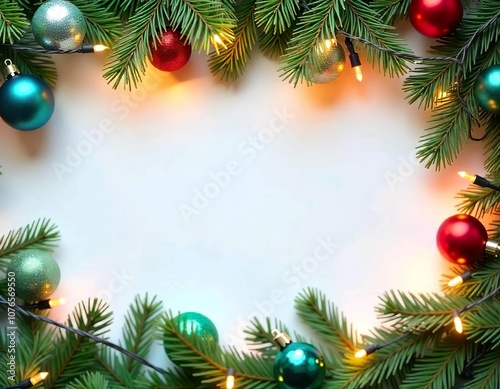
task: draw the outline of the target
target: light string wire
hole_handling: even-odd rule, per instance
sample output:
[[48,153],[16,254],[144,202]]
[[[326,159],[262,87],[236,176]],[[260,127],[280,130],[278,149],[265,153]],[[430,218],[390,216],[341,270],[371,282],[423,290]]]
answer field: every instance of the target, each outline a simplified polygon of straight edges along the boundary
[[12,304],[7,301],[4,297],[0,295],[0,304],[8,305],[18,312],[24,315],[46,323],[83,337],[88,338],[98,343],[102,344],[111,348],[162,374],[169,374],[169,372],[161,368],[154,365],[145,359],[116,344],[85,331],[72,327],[68,326],[51,319],[26,310],[16,304],[12,307]]

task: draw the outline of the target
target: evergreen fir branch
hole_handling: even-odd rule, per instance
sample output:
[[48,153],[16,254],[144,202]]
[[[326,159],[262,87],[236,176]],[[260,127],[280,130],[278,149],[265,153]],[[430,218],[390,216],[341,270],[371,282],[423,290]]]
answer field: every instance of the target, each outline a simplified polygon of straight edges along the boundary
[[116,16],[118,16],[124,23],[133,15],[134,15],[139,6],[145,1],[142,0],[103,0],[103,5]]
[[30,378],[41,371],[40,368],[50,357],[54,351],[52,341],[52,333],[50,332],[44,334],[39,332],[34,334],[33,338],[28,339],[23,336],[19,337],[20,340],[16,348],[16,364],[19,381]]
[[[454,269],[454,275],[445,276],[443,290],[450,294],[458,294],[467,298],[478,298],[490,293],[500,286],[500,262],[495,260],[487,259],[479,265],[468,268]],[[456,276],[463,274],[466,271],[471,271],[472,275],[471,278],[462,284],[451,288],[447,286],[447,282]]]
[[[387,380],[398,376],[407,372],[410,362],[416,357],[421,356],[434,344],[440,339],[442,334],[438,333],[433,333],[412,334],[395,343],[381,349],[377,353],[362,359],[355,358],[351,353],[346,355],[344,366],[338,369],[334,370],[332,380],[325,387],[325,389],[356,389],[370,387],[374,387],[378,388]],[[401,336],[399,334],[387,329],[379,328],[374,330],[373,335],[364,337],[369,344],[381,344],[388,343]]]
[[[21,74],[32,74],[41,78],[46,81],[51,88],[55,87],[57,79],[57,71],[54,63],[50,55],[42,53],[23,51],[13,49],[7,45],[0,45],[0,56],[3,60],[7,59],[11,59],[14,64],[19,68]],[[15,43],[24,46],[33,47],[37,47],[38,44],[31,33],[27,33],[21,40]]]
[[250,53],[257,38],[257,35],[254,16],[255,8],[255,0],[242,0],[236,5],[235,13],[237,20],[236,26],[234,30],[234,38],[222,48],[212,53],[209,62],[209,66],[213,75],[221,73],[221,79],[228,81],[233,81],[240,77],[246,69],[247,64],[250,58]]
[[61,238],[56,226],[52,223],[50,219],[40,219],[22,228],[10,231],[7,235],[0,238],[0,271],[5,272],[10,261],[13,258],[22,250],[29,249],[37,249],[51,251],[56,247],[55,243]]
[[340,18],[341,7],[344,7],[344,0],[334,1],[315,0],[308,4],[308,8],[300,17],[292,37],[289,42],[289,46],[286,53],[283,58],[283,64],[280,70],[284,79],[295,85],[300,82],[307,81],[309,79],[310,68],[315,69],[319,68],[318,52],[321,50],[321,46],[325,40],[335,39],[335,29]]
[[113,52],[109,55],[105,70],[104,77],[112,86],[115,90],[122,81],[125,88],[137,87],[137,83],[141,81],[142,77],[146,71],[146,60],[150,55],[149,40],[151,39],[157,42],[160,32],[165,30],[168,24],[168,5],[162,0],[155,0],[143,2],[126,24],[122,39],[117,42]]
[[65,387],[68,389],[109,389],[109,382],[99,373],[92,372],[88,372],[81,378],[76,378],[72,381]]
[[258,43],[260,49],[264,55],[272,59],[277,59],[282,57],[286,52],[287,47],[290,40],[292,36],[295,24],[287,29],[282,33],[265,33],[262,29],[258,29],[257,35]]
[[472,314],[467,314],[465,317],[466,329],[470,339],[474,339],[477,343],[490,345],[492,349],[496,349],[500,344],[500,300],[495,300],[493,301],[484,303]]
[[393,25],[400,22],[408,17],[408,9],[410,4],[412,0],[374,0],[371,4],[374,10],[379,14],[381,19],[384,23]]
[[[136,296],[132,305],[130,305],[129,310],[125,318],[124,331],[123,336],[125,348],[135,354],[143,358],[147,356],[153,343],[155,333],[157,329],[159,319],[162,308],[162,303],[156,300],[156,298],[149,299],[148,294],[143,298]],[[121,354],[121,364],[128,373],[133,377],[137,377],[142,367],[139,362]]]
[[464,342],[463,338],[447,340],[431,351],[423,358],[416,363],[412,370],[406,377],[399,389],[453,389],[458,374],[462,373],[464,366],[464,361],[470,360],[477,350],[477,346],[470,342]]
[[144,386],[140,382],[137,386],[137,389],[145,388],[143,389],[149,389],[153,388],[158,389],[192,389],[196,388],[196,384],[191,377],[190,377],[182,370],[175,369],[166,374],[160,374],[156,372],[149,372],[148,376],[144,379]]
[[500,388],[500,350],[496,350],[485,355],[473,366],[474,377],[463,386],[463,389],[475,389],[479,388],[484,389],[496,389]]
[[300,318],[309,325],[316,335],[329,344],[335,347],[336,352],[340,358],[346,353],[355,351],[357,335],[351,324],[348,324],[346,317],[342,314],[334,304],[328,301],[325,295],[316,289],[312,288],[308,288],[301,292],[295,300],[295,307]]
[[[485,143],[485,154],[488,157],[485,159],[484,166],[487,171],[496,173],[500,172],[500,149],[497,147],[500,141],[500,116],[491,114],[486,117],[480,119],[484,126],[484,133],[486,134]],[[492,182],[498,181],[497,177],[492,178]],[[496,62],[500,63],[500,59]]]
[[[380,20],[380,16],[363,0],[347,0],[345,9],[341,16],[343,30],[353,35],[371,42],[382,48],[395,52],[411,54],[411,51],[404,40],[400,39],[392,26],[385,24]],[[373,65],[377,64],[379,69],[383,74],[391,77],[403,75],[410,69],[404,60],[401,56],[393,55],[393,53],[377,49],[370,45],[365,45],[366,57],[368,62],[372,63]]]
[[256,0],[256,5],[255,18],[257,26],[261,27],[265,33],[280,34],[286,31],[292,26],[293,26],[300,10],[300,0]]
[[[52,373],[44,380],[46,388],[63,388],[76,376],[80,375],[81,372],[91,368],[94,364],[97,353],[97,345],[89,339],[76,335],[72,332],[65,332],[59,331],[54,343],[55,352],[51,359],[47,362],[46,368]],[[97,336],[102,337],[109,329],[111,322],[111,313],[107,312],[107,305],[95,299],[92,301],[88,301],[86,305],[80,303],[73,312],[72,316],[68,317],[68,326],[74,327]]]
[[265,325],[257,318],[252,319],[248,328],[243,331],[246,333],[245,340],[249,345],[250,349],[258,352],[265,357],[274,357],[279,350],[275,343],[272,333],[273,329],[278,329],[278,331],[289,334],[290,333],[287,327],[283,323],[276,319],[275,318],[273,324],[268,316],[266,319]]
[[[500,192],[488,188],[484,188],[476,185],[470,185],[467,189],[460,191],[456,197],[461,200],[458,206],[458,210],[463,213],[472,214],[478,218],[482,218],[486,214],[492,213],[497,206],[500,200]],[[490,175],[485,175],[485,179],[494,178]]]
[[430,123],[432,126],[426,129],[426,134],[421,137],[419,146],[417,148],[417,156],[421,162],[425,161],[425,165],[428,169],[432,164],[438,170],[452,163],[457,157],[469,137],[468,129],[470,128],[470,118],[468,113],[457,98],[436,108],[433,113]]
[[87,30],[85,37],[85,40],[93,44],[102,44],[108,46],[113,46],[115,42],[121,34],[122,26],[119,18],[114,15],[98,2],[89,2],[86,0],[72,0],[72,3],[79,8],[85,18]]
[[462,296],[441,296],[436,293],[428,294],[420,293],[416,294],[408,292],[404,293],[400,291],[390,291],[384,293],[381,298],[382,302],[376,309],[386,323],[391,323],[394,327],[399,328],[404,331],[436,331],[452,323],[452,314],[454,310],[460,309],[472,301]]
[[0,42],[12,44],[21,38],[29,27],[29,22],[22,7],[13,0],[0,0]]
[[170,21],[174,29],[180,29],[181,34],[192,44],[194,49],[199,49],[208,53],[212,44],[218,45],[217,40],[219,39],[224,42],[231,42],[234,38],[232,29],[236,24],[234,18],[233,8],[229,8],[227,1],[215,0],[172,0],[169,2],[170,10]]

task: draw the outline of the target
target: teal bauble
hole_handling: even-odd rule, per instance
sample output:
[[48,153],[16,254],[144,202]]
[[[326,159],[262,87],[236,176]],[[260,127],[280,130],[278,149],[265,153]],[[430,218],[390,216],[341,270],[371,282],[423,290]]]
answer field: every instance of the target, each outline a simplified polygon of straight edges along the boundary
[[284,389],[316,389],[322,386],[326,372],[326,365],[320,352],[311,344],[299,342],[291,342],[287,334],[280,333],[275,339],[282,349],[276,356],[273,369],[273,374],[279,388]]
[[15,282],[15,295],[25,301],[40,301],[48,298],[56,289],[60,280],[60,270],[57,263],[49,252],[35,249],[29,249],[22,252],[12,259],[7,269],[7,276],[13,278]]
[[73,50],[80,47],[85,37],[87,29],[85,19],[81,11],[74,5],[68,1],[62,0],[52,0],[42,4],[36,11],[33,16],[31,24],[34,37],[43,48],[50,50]]
[[477,101],[480,106],[487,111],[494,114],[500,114],[500,64],[490,66],[481,71],[474,84],[474,94]]
[[[196,312],[184,312],[173,318],[173,321],[179,329],[182,332],[189,336],[195,336],[203,342],[210,343],[218,343],[219,338],[217,329],[215,325],[208,317]],[[174,363],[178,364],[178,362],[174,355],[172,347],[165,341],[164,346],[166,352],[169,357]]]
[[51,117],[54,111],[55,101],[53,93],[47,83],[40,78],[33,75],[23,74],[19,74],[17,67],[9,60],[5,60],[6,68],[4,72],[7,80],[0,86],[0,117],[10,126],[18,130],[25,131],[31,131],[42,127]]

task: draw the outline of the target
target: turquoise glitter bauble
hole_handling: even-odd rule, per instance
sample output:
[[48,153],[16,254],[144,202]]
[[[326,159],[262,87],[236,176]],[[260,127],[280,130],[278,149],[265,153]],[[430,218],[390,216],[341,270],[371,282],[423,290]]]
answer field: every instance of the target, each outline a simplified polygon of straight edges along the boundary
[[49,86],[41,79],[35,76],[26,74],[20,74],[8,79],[0,88],[0,116],[9,126],[22,131],[29,131],[37,129],[43,126],[51,117],[53,113],[55,102],[53,93]]
[[307,343],[295,342],[297,343],[290,343],[277,354],[274,364],[274,376],[277,382],[279,388],[286,389],[315,389],[321,387],[326,373],[326,366],[320,352],[313,346]]
[[79,48],[83,41],[87,31],[86,26],[85,19],[81,11],[76,6],[69,2],[64,0],[51,0],[41,5],[36,11],[33,16],[31,25],[34,37],[41,46],[49,50],[71,50]]
[[49,252],[39,250],[31,249],[23,251],[11,261],[7,269],[7,277],[12,277],[15,281],[15,295],[20,298],[26,301],[39,301],[48,298],[56,289],[60,280],[60,270],[58,265]]
[[484,109],[491,113],[496,114],[500,114],[500,64],[490,66],[481,71],[474,84],[474,94],[479,105]]
[[[195,335],[204,342],[211,343],[218,343],[218,332],[216,327],[212,321],[208,317],[196,312],[184,312],[173,318],[174,322],[182,332],[190,336]],[[165,340],[164,345],[167,354],[172,361],[177,364],[178,362],[173,354],[169,345]]]

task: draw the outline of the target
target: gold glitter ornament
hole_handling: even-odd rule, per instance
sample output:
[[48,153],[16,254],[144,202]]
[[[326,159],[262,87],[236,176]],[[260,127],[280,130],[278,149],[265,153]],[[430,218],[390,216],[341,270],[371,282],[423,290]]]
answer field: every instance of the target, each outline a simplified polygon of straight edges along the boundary
[[14,279],[15,285],[14,290],[16,297],[20,298],[25,301],[39,301],[48,298],[56,289],[60,280],[60,270],[58,265],[49,252],[35,249],[21,251],[16,257],[12,259],[7,269],[7,276]]
[[336,41],[330,39],[317,46],[317,65],[310,62],[307,66],[307,80],[312,83],[321,84],[328,83],[338,78],[345,66],[345,61],[346,59],[344,50],[342,46],[336,43]]

